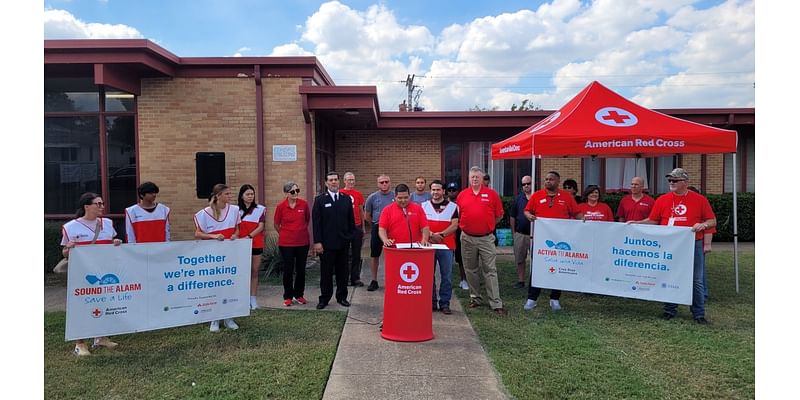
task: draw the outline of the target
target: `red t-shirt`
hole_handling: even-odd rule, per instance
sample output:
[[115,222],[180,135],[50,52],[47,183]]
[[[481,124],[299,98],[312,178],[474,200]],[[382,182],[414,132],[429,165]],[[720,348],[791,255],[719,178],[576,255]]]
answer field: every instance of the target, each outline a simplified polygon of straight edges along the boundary
[[288,198],[277,205],[274,215],[274,224],[280,225],[278,241],[278,246],[291,247],[304,246],[310,244],[308,225],[310,218],[310,211],[306,201],[298,198],[294,208],[289,207]]
[[617,218],[624,219],[625,222],[630,221],[639,221],[645,219],[649,216],[655,201],[651,196],[644,194],[642,198],[638,202],[633,200],[632,196],[628,195],[622,198],[619,204],[616,215]]
[[469,187],[459,193],[456,200],[459,210],[460,215],[459,226],[462,231],[472,236],[482,236],[494,232],[497,217],[501,218],[504,214],[502,202],[498,194],[493,189],[482,186],[476,195],[471,187]]
[[533,193],[529,199],[527,204],[525,210],[537,217],[564,219],[570,219],[575,217],[579,212],[578,205],[571,193],[564,190],[559,189],[556,195],[552,197],[548,196],[547,192],[544,188]]
[[408,215],[408,223],[402,209],[396,202],[385,207],[381,213],[379,223],[380,228],[386,229],[388,238],[395,240],[395,242],[406,243],[409,239],[409,222],[410,224],[412,242],[420,242],[422,239],[422,229],[428,226],[428,222],[424,211],[420,205],[413,202],[409,202],[406,211]]
[[[684,226],[691,227],[698,223],[702,223],[709,219],[716,219],[715,215],[707,199],[703,196],[692,191],[688,191],[685,195],[679,196],[672,192],[660,196],[655,202],[653,209],[648,218],[654,221],[658,221],[660,225],[669,225],[670,218],[674,218],[673,226]],[[707,231],[699,231],[695,233],[695,240],[700,240]],[[709,231],[706,233],[713,233]]]
[[362,211],[365,201],[363,194],[356,190],[340,189],[340,192],[349,195],[352,199],[353,206],[354,220],[356,227],[362,227]]
[[614,222],[613,215],[610,207],[606,203],[598,202],[595,206],[591,206],[587,203],[578,204],[578,211],[584,215],[585,220],[604,221],[610,222]]

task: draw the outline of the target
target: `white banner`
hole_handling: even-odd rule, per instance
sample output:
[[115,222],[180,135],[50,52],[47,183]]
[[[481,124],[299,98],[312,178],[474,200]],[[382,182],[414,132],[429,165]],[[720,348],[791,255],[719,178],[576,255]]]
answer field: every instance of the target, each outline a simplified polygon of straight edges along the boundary
[[251,239],[219,241],[214,240],[135,244],[78,246],[70,251],[68,275],[65,340],[70,340],[151,330],[193,324],[228,318],[250,315],[249,294],[251,262]]
[[606,222],[537,218],[534,224],[534,235],[531,244],[531,270],[534,286],[542,288],[552,288],[578,292],[593,293],[681,304],[692,304],[694,235],[690,228]]

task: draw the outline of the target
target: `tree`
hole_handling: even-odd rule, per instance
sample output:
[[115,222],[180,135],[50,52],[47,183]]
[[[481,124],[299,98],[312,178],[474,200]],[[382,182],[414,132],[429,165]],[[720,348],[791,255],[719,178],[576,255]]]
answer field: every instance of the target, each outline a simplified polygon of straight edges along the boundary
[[529,101],[529,99],[525,99],[521,102],[520,106],[517,106],[515,102],[511,107],[511,111],[537,111],[542,110],[542,109],[540,105],[532,105]]

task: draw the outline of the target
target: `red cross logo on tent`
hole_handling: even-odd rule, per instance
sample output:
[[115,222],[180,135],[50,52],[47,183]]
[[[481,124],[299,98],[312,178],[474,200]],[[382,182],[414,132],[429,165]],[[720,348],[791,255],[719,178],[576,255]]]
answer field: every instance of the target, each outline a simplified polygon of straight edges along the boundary
[[415,263],[411,262],[407,262],[400,266],[400,276],[403,281],[407,283],[412,283],[416,281],[419,275],[419,267]]
[[673,208],[676,215],[682,216],[686,214],[687,210],[687,207],[683,204],[679,204]]
[[92,311],[92,315],[94,318],[98,318],[102,315],[102,311],[100,309],[96,308]]
[[613,107],[603,107],[595,113],[595,119],[599,122],[605,125],[615,127],[627,127],[635,125],[638,123],[638,118],[632,113],[624,109]]
[[559,118],[561,114],[559,110],[546,118],[539,123],[535,125],[535,126],[531,131],[531,133],[542,129],[546,127]]
[[555,273],[556,269],[552,266],[548,269],[550,273]]

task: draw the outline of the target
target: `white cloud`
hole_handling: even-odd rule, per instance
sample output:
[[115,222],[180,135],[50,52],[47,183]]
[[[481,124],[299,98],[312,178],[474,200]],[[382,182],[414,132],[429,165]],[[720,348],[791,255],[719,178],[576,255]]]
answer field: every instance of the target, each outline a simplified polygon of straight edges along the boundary
[[87,23],[76,18],[68,11],[55,9],[48,9],[44,11],[44,39],[111,39],[134,38],[143,38],[144,36],[135,28],[120,24]]

